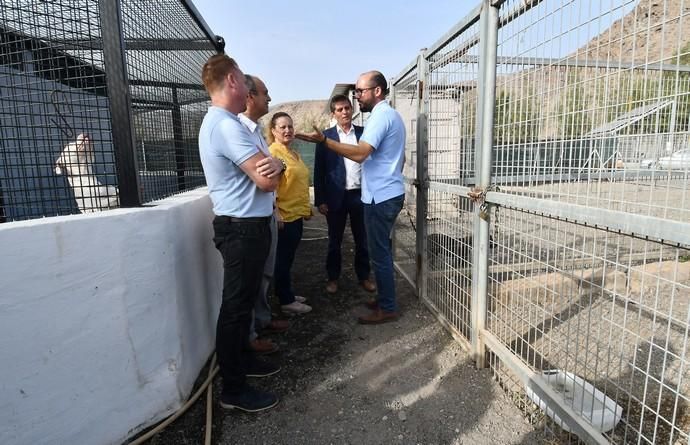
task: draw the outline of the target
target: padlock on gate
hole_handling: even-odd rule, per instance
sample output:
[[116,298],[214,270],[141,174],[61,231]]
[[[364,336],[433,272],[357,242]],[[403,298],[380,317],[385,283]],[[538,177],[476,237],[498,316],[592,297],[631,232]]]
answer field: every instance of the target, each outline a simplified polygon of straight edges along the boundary
[[489,207],[487,203],[483,202],[480,206],[479,210],[479,214],[480,218],[486,221],[490,220],[489,219]]

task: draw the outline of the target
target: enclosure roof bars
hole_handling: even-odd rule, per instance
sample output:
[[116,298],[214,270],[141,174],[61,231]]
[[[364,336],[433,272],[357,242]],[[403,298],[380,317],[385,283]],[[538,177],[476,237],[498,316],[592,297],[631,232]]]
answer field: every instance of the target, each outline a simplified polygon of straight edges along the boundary
[[636,122],[665,108],[674,104],[675,100],[668,100],[666,101],[659,101],[642,106],[637,107],[634,109],[617,117],[613,120],[605,124],[594,129],[585,135],[586,136],[608,135],[617,133]]
[[[150,8],[146,0],[120,2],[122,30],[128,77],[133,106],[169,108],[173,106],[172,89],[177,90],[176,106],[201,102],[209,99],[199,80],[199,69],[211,54],[224,51],[225,41],[213,33],[190,0],[180,0],[159,8]],[[2,58],[2,64],[21,64],[21,55],[28,51],[35,55],[26,67],[47,61],[53,65],[47,67],[37,66],[35,71],[41,76],[53,76],[52,80],[101,95],[106,95],[104,59],[103,52],[105,43],[103,38],[98,7],[85,0],[76,0],[72,2],[45,2],[32,9],[6,5],[3,9],[3,23],[0,32],[3,40],[13,45],[12,53],[18,61]],[[173,22],[174,26],[151,33],[149,26],[141,25],[156,22]],[[183,53],[188,64],[168,64],[172,52]],[[70,20],[71,26],[63,25],[56,31],[55,20]]]
[[[102,68],[85,62],[81,59],[64,51],[59,50],[45,41],[1,25],[0,32],[3,44],[7,46],[3,52],[8,55],[0,58],[0,66],[21,66],[21,71],[31,71],[35,76],[93,93],[100,96],[106,96],[105,73]],[[24,52],[32,54],[30,59],[25,60]]]
[[224,52],[225,42],[223,38],[214,34],[209,26],[205,21],[202,16],[198,11],[192,1],[193,0],[180,0],[182,4],[187,10],[190,15],[201,29],[202,29],[208,38],[213,44],[217,52],[220,53]]

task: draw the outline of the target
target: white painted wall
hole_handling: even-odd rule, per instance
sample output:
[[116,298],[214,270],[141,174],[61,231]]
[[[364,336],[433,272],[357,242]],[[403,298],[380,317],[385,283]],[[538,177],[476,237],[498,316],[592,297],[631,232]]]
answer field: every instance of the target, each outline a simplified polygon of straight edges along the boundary
[[197,375],[214,346],[216,316],[220,302],[222,279],[222,261],[212,242],[211,205],[204,188],[158,202],[155,207],[113,210],[105,212],[0,224],[0,444],[119,444],[128,436],[174,411],[187,398]]

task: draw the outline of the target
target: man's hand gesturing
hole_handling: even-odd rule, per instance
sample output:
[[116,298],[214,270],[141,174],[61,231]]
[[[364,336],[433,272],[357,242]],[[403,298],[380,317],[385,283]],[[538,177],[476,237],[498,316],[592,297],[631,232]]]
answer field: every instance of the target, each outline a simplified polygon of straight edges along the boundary
[[297,138],[308,142],[317,143],[321,143],[325,141],[325,137],[321,131],[315,126],[313,126],[314,132],[310,133],[296,133],[295,136]]

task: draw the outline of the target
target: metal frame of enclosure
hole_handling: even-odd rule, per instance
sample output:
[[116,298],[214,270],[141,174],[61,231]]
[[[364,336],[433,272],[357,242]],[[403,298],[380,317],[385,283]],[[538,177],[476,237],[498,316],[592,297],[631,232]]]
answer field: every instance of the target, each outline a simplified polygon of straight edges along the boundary
[[199,161],[196,136],[209,99],[200,81],[201,67],[210,55],[223,51],[224,41],[212,33],[189,0],[64,0],[53,2],[22,0],[1,0],[0,8],[0,222],[139,205],[205,184]]
[[478,366],[489,366],[506,389],[557,441],[594,443],[687,444],[690,439],[690,250],[690,167],[662,168],[659,160],[690,145],[690,11],[690,5],[681,1],[484,0],[440,39],[422,52],[392,81],[391,99],[407,125],[406,204],[399,218],[394,239],[397,270],[415,286],[421,299],[460,342],[473,352]]

